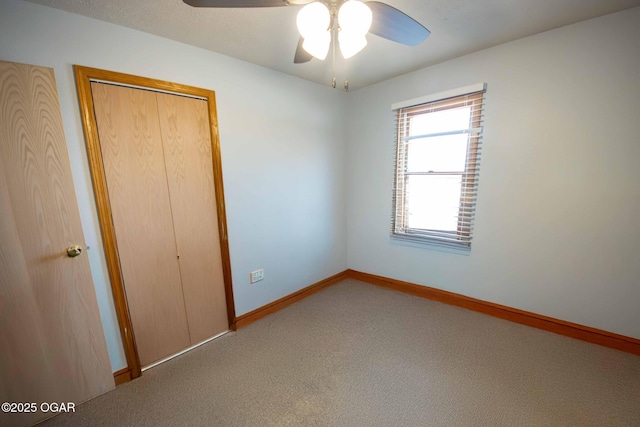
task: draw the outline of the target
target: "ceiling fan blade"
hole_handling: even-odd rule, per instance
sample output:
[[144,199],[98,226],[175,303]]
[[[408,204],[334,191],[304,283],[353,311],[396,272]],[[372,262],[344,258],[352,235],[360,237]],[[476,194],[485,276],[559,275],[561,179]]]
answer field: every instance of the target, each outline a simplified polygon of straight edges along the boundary
[[267,7],[278,7],[292,5],[301,5],[309,3],[315,0],[182,0],[187,4],[194,7],[228,8],[244,8]]
[[395,42],[411,46],[415,46],[425,40],[431,33],[430,31],[412,18],[400,11],[384,3],[376,1],[370,1],[365,3],[371,9],[373,16],[373,21],[369,32],[373,34]]
[[304,39],[300,37],[295,54],[294,59],[294,64],[299,64],[308,62],[312,59],[312,55],[307,52],[302,46]]

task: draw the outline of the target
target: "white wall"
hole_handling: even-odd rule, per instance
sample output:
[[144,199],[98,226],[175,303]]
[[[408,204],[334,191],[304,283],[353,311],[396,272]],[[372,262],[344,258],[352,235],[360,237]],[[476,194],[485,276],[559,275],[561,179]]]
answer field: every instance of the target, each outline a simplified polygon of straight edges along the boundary
[[[344,169],[344,93],[241,61],[144,33],[34,4],[10,0],[0,0],[0,59],[46,66],[55,69],[67,142],[86,241],[91,248],[88,252],[114,372],[126,365],[121,345],[106,269],[71,65],[77,64],[171,81],[211,89],[216,93],[220,133],[236,314],[240,315],[346,269]],[[249,286],[249,271],[264,267],[265,281]]]
[[[417,283],[625,335],[640,338],[640,122],[640,7],[627,11],[568,26],[452,60],[351,93],[348,98],[348,266],[352,269]],[[466,255],[392,243],[389,238],[392,181],[393,131],[391,103],[479,82],[487,82],[485,134],[473,249]]]

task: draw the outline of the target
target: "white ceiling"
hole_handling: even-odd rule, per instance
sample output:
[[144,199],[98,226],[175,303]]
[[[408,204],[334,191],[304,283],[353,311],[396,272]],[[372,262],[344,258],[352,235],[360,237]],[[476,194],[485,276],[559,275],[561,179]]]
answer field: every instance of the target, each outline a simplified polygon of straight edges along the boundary
[[[415,47],[404,46],[372,35],[368,36],[369,44],[363,51],[348,61],[346,70],[351,89],[362,87],[452,58],[544,31],[640,5],[640,0],[386,0],[385,2],[409,15],[431,30],[432,34],[426,41]],[[295,23],[298,6],[245,9],[213,9],[193,8],[177,0],[27,0],[37,3],[132,28],[210,50],[323,84],[329,84],[332,76],[331,54],[324,62],[315,59],[305,64],[293,64],[293,58],[299,37]],[[337,54],[336,75],[339,83],[345,78],[344,60]]]

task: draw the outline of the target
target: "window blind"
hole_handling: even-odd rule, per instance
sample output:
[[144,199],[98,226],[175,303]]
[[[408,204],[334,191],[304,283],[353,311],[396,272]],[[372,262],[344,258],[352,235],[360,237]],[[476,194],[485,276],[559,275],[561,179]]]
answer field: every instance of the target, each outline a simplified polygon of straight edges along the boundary
[[[477,195],[484,116],[483,110],[485,85],[481,84],[443,93],[444,98],[429,96],[402,103],[394,104],[396,121],[393,202],[391,233],[393,238],[469,248],[473,237],[474,217]],[[414,104],[425,99],[430,101]]]

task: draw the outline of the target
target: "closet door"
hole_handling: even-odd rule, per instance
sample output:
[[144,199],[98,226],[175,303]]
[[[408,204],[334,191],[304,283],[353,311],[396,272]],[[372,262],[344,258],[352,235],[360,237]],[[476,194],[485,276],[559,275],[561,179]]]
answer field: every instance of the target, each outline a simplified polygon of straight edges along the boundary
[[190,340],[180,276],[165,165],[156,98],[156,94],[149,91],[93,82],[91,86],[98,131],[122,274],[140,362],[144,366],[176,353],[190,345]]
[[208,109],[206,101],[182,96],[157,93],[158,108],[172,208],[186,310],[192,345],[229,329],[228,324],[216,206]]
[[[56,414],[39,411],[42,402],[74,402],[78,404],[115,388],[101,323],[79,215],[63,128],[53,69],[0,61],[0,402],[35,402],[38,410],[27,413],[0,413],[0,426],[30,425]],[[79,245],[83,252],[73,257],[67,256],[67,247]]]

